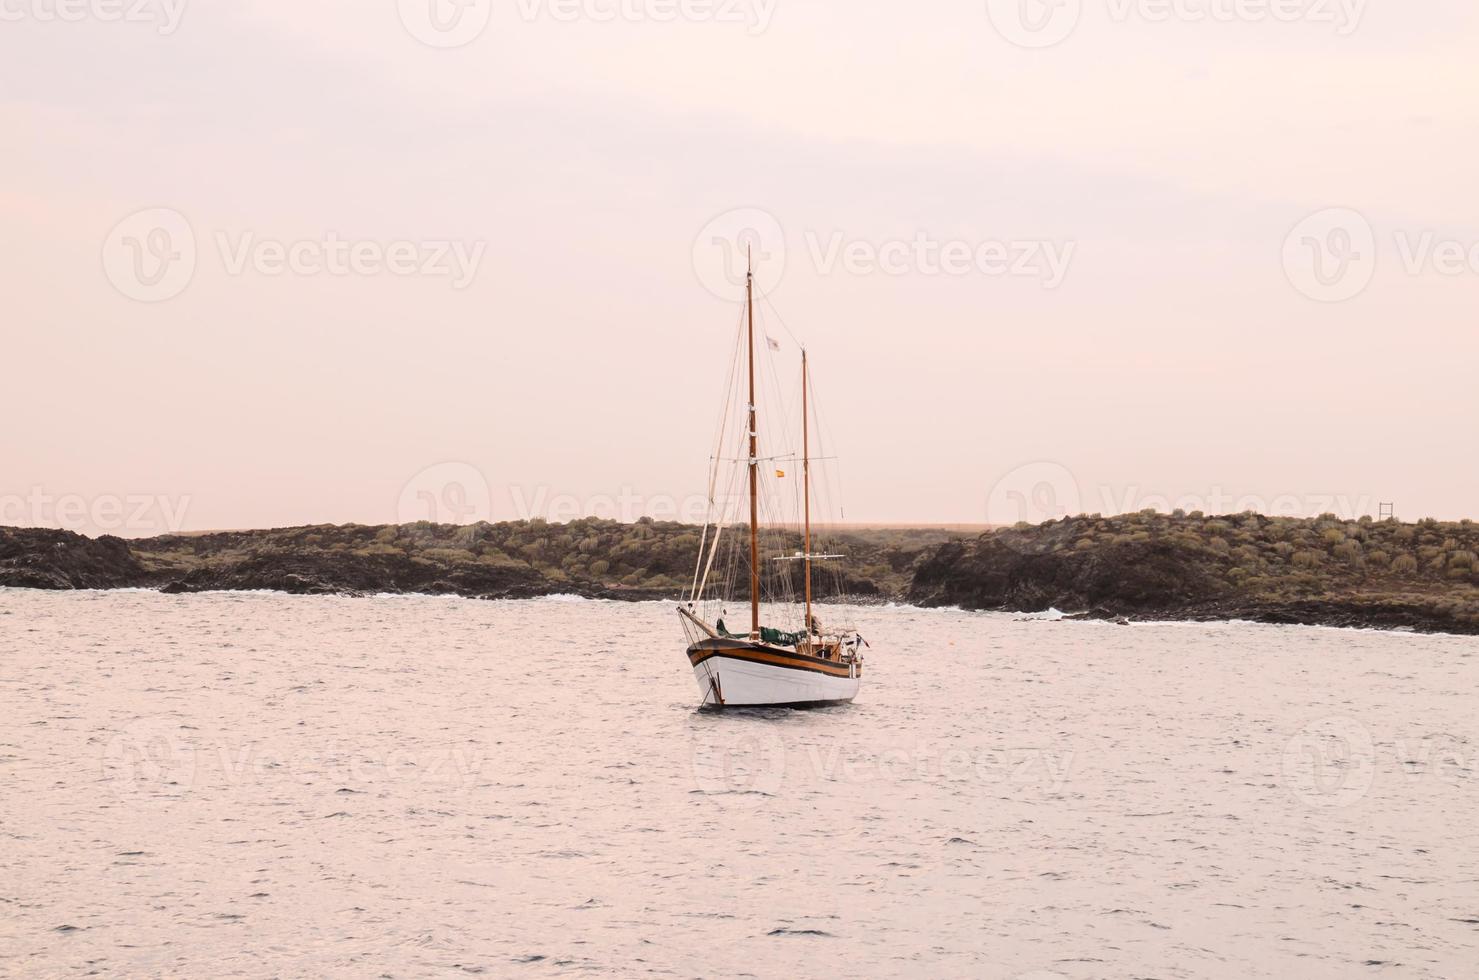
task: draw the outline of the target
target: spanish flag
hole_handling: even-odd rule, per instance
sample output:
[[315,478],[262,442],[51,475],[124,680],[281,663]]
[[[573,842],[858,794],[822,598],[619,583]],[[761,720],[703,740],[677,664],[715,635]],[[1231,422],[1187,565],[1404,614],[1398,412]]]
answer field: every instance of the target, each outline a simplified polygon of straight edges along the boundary
[[776,478],[785,478],[786,474],[784,470],[776,469]]

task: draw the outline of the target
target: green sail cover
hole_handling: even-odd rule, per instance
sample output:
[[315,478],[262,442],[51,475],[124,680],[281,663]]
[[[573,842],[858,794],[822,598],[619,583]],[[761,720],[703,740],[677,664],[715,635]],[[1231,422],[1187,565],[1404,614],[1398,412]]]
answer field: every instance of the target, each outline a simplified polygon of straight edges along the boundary
[[[767,644],[778,646],[796,646],[807,638],[804,632],[789,633],[769,628],[761,627],[761,641]],[[719,634],[729,639],[749,640],[748,634],[735,634],[728,631],[723,620],[721,618],[716,625]]]
[[780,646],[797,646],[806,638],[804,632],[783,632],[778,630],[762,627],[761,634],[762,641],[768,644]]

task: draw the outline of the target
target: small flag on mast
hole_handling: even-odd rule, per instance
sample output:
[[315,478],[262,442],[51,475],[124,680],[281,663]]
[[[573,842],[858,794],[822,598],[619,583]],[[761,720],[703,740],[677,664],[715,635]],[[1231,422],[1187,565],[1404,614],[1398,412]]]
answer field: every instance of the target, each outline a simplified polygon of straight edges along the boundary
[[767,344],[770,350],[780,352],[781,347],[779,342],[773,338],[767,335],[766,338]]
[[784,470],[776,469],[776,478],[785,478],[786,474]]

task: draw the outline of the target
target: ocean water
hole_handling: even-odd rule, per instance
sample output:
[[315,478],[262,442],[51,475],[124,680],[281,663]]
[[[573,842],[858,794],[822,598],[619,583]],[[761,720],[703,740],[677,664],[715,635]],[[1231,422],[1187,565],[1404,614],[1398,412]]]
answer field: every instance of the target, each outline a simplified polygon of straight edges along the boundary
[[0,590],[0,968],[6,976],[926,976],[1002,978],[1479,977],[1479,643],[1472,639],[1245,625],[1114,625],[897,608],[849,611],[873,645],[861,699],[850,707],[803,712],[703,713],[670,606],[576,601],[485,602],[432,598],[299,598],[265,594],[44,593]]

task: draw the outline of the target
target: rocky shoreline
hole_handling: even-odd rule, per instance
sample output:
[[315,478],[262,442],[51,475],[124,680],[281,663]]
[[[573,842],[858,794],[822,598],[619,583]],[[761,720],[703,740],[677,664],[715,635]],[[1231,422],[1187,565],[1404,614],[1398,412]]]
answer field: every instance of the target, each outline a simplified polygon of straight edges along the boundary
[[918,566],[906,600],[913,604],[1008,612],[1058,609],[1082,618],[1116,621],[1249,621],[1257,623],[1479,635],[1479,528],[1471,523],[1342,521],[1332,518],[1293,521],[1251,514],[1220,518],[1145,513],[1114,518],[1078,517],[1037,526],[1005,529],[970,540],[944,544]]
[[[658,589],[593,587],[588,583],[553,584],[539,575],[477,564],[467,568],[438,566],[403,555],[341,555],[313,549],[274,549],[194,563],[148,560],[160,556],[160,538],[134,543],[110,535],[94,539],[63,531],[0,528],[0,586],[51,590],[144,588],[171,594],[190,594],[214,591],[272,591],[295,595],[429,594],[481,599],[518,599],[565,593],[597,598],[660,599],[668,594]],[[209,554],[215,542],[182,536],[178,550],[187,548],[192,555]]]
[[[1410,524],[1279,519],[1250,514],[1224,518],[1144,513],[1113,518],[1081,517],[972,535],[947,531],[855,530],[841,535],[853,569],[847,578],[819,591],[821,602],[844,594],[850,601],[1021,613],[1060,609],[1072,618],[1117,621],[1228,621],[1479,635],[1479,531],[1471,522]],[[0,586],[37,589],[155,589],[169,594],[266,590],[302,595],[430,594],[482,599],[519,599],[561,594],[613,600],[676,600],[682,593],[699,545],[694,527],[648,521],[632,525],[586,519],[566,525],[531,522],[455,527],[424,524],[386,527],[326,526],[126,540],[109,536],[91,538],[65,531],[0,527]]]
[[[0,527],[0,586],[60,590],[146,588],[171,594],[266,590],[302,595],[430,594],[485,599],[516,599],[566,593],[596,599],[640,600],[677,599],[689,582],[700,543],[699,529],[686,525],[645,521],[629,525],[591,519],[558,526],[541,521],[473,525],[325,526],[128,539],[109,536],[93,538],[62,530]],[[930,548],[954,536],[951,531],[848,531],[842,536],[858,563],[843,581],[817,579],[817,597],[823,601],[843,593],[853,601],[887,601],[904,593],[913,563]]]
[[1100,607],[1064,615],[1067,620],[1118,622],[1124,624],[1163,622],[1213,623],[1218,622],[1247,622],[1265,625],[1290,625],[1451,635],[1479,635],[1479,626],[1470,623],[1456,622],[1449,616],[1419,601],[1390,600],[1378,598],[1351,598],[1322,601],[1212,604],[1208,606],[1140,610],[1132,616]]

